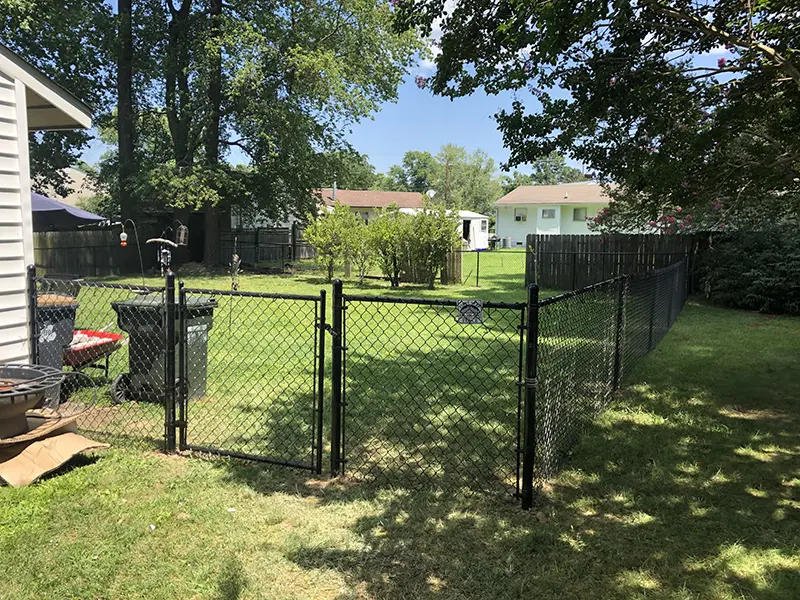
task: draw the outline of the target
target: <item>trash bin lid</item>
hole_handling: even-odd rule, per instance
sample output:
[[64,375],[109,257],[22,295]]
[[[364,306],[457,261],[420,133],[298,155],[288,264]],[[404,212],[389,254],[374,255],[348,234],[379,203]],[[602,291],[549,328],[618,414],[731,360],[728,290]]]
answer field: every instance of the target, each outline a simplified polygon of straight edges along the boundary
[[[162,310],[164,307],[164,298],[162,293],[155,293],[139,295],[123,301],[112,302],[112,307],[116,310],[122,307],[126,309],[141,310]],[[188,312],[217,308],[218,303],[216,299],[207,297],[186,297],[186,304]]]
[[37,295],[37,308],[52,307],[63,307],[76,308],[80,305],[73,296],[61,295],[59,294],[47,293]]
[[153,294],[144,294],[135,296],[126,300],[112,302],[111,305],[116,310],[123,307],[126,309],[143,310],[159,310],[163,308],[164,304],[163,293],[155,293]]

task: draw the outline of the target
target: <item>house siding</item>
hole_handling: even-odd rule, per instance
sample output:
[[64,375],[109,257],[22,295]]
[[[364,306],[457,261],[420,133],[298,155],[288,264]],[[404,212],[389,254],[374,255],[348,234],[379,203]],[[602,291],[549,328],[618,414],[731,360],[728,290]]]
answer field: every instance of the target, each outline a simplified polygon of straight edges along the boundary
[[[27,181],[28,168],[27,159],[27,125],[24,86],[0,72],[0,332],[0,363],[28,361],[27,299],[25,270],[27,262],[32,260],[32,231],[27,237],[25,229],[31,227],[31,218],[25,218],[24,209],[29,205],[30,190]],[[23,202],[24,194],[28,196],[28,203]],[[30,245],[26,247],[26,238],[30,238]]]
[[[597,233],[589,230],[585,221],[573,221],[573,208],[585,208],[589,218],[594,217],[607,204],[574,204],[552,205],[532,204],[501,205],[497,207],[496,224],[496,235],[501,238],[510,237],[512,247],[524,247],[528,234],[593,234]],[[517,222],[514,217],[515,209],[527,208],[527,222]],[[556,219],[541,220],[541,211],[547,209],[556,209]]]

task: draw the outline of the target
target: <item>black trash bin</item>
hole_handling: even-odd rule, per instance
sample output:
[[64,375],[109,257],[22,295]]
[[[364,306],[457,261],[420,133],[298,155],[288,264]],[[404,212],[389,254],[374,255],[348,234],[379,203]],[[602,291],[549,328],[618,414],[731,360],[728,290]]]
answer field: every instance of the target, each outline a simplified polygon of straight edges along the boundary
[[[116,400],[144,400],[163,401],[164,391],[166,315],[163,293],[137,296],[128,300],[112,303],[112,307],[117,312],[119,328],[129,333],[129,373],[115,380],[113,393]],[[187,298],[187,312],[186,316],[187,336],[186,358],[188,381],[188,399],[196,399],[204,396],[206,391],[208,333],[213,325],[213,311],[217,304],[216,298]],[[180,330],[176,320],[175,334],[176,370]]]
[[[64,350],[71,342],[73,337],[76,314],[79,304],[72,296],[49,293],[37,295],[36,319],[38,336],[36,340],[37,348],[38,364],[61,370],[63,366],[63,356]],[[45,405],[52,407],[57,407],[60,396],[60,384],[48,390],[46,394]]]

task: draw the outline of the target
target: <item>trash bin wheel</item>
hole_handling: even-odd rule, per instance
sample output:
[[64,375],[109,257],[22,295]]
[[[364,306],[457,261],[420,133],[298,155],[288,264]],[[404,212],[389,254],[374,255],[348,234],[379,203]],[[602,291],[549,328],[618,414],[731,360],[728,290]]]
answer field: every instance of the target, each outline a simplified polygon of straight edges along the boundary
[[112,381],[110,385],[110,390],[113,404],[118,405],[124,403],[130,399],[130,379],[129,374],[125,373],[117,376]]

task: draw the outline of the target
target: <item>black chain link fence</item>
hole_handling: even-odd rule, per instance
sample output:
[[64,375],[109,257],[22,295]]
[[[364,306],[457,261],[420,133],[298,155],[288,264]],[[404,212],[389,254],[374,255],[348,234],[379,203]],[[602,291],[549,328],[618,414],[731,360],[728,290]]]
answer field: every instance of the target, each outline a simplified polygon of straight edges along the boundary
[[32,344],[33,362],[69,371],[80,371],[88,377],[68,377],[46,402],[63,416],[76,416],[79,430],[96,439],[134,447],[164,449],[165,417],[164,409],[165,371],[165,299],[163,287],[109,284],[51,278],[36,278],[30,292],[35,318]]
[[483,251],[459,251],[461,266],[461,284],[469,286],[493,289],[524,289],[526,273],[526,250],[496,249]]
[[[33,326],[32,362],[89,374],[94,384],[69,378],[50,404],[66,415],[75,415],[80,429],[95,438],[138,447],[193,450],[322,471],[324,415],[329,415],[331,472],[397,487],[433,486],[445,490],[493,492],[522,497],[523,507],[530,507],[536,489],[557,471],[589,422],[610,403],[621,382],[660,341],[679,315],[688,294],[687,261],[645,274],[621,277],[540,301],[537,288],[531,286],[527,302],[391,298],[343,294],[341,281],[335,284],[331,328],[326,323],[326,295],[304,296],[176,288],[173,274],[167,275],[164,288],[29,277]],[[327,414],[323,406],[326,339],[331,345],[331,406]]]
[[465,303],[443,300],[412,300],[345,295],[343,299],[344,363],[342,405],[342,462],[339,471],[351,477],[409,487],[433,484],[444,489],[503,490],[517,494],[520,401],[521,347],[526,303]]
[[536,363],[535,412],[535,452],[534,473],[535,483],[539,485],[557,472],[571,448],[577,443],[583,430],[611,401],[620,383],[661,340],[679,315],[688,294],[686,260],[671,266],[641,275],[620,277],[573,292],[543,300],[538,303],[538,350]]

